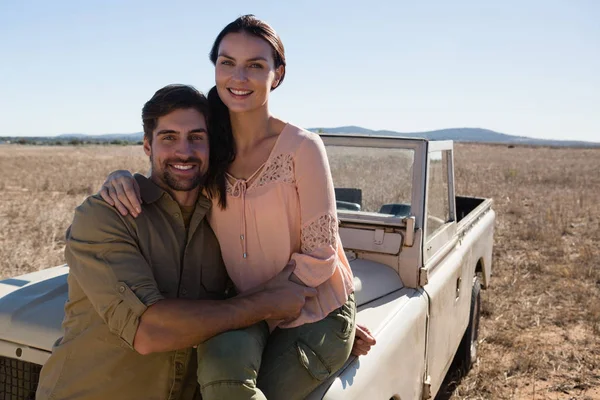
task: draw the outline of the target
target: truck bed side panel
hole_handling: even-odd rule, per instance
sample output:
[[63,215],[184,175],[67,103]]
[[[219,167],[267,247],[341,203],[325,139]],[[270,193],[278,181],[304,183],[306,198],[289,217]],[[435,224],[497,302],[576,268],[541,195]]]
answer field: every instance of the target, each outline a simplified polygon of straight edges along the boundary
[[428,339],[427,364],[428,374],[431,378],[432,394],[437,392],[448,370],[468,323],[473,279],[478,261],[491,262],[491,252],[493,241],[493,227],[495,216],[494,212],[488,207],[481,217],[471,221],[468,229],[464,225],[455,247],[442,259],[435,265],[428,265],[428,282],[424,288],[430,299],[430,318]]

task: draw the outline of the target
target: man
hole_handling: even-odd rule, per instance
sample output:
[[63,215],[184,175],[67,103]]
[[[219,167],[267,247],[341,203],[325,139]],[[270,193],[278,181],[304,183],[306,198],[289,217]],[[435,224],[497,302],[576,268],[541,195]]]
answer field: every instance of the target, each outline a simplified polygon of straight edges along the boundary
[[41,371],[37,399],[197,399],[196,362],[194,346],[219,333],[248,326],[266,319],[289,319],[298,315],[308,297],[315,295],[315,290],[288,281],[294,267],[289,266],[277,277],[252,293],[227,299],[225,293],[228,280],[217,241],[205,218],[211,203],[201,192],[209,161],[209,144],[206,119],[210,117],[206,98],[193,88],[181,85],[171,85],[159,90],[143,108],[144,150],[151,162],[151,178],[136,175],[144,210],[136,217],[123,215],[97,195],[91,196],[76,210],[73,222],[67,233],[66,260],[70,267],[68,279],[69,295],[63,323],[64,335],[57,343],[50,358]]

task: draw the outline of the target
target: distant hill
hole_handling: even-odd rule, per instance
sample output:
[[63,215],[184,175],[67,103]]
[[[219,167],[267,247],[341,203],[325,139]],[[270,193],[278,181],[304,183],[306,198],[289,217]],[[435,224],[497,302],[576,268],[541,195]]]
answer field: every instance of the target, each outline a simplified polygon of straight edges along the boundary
[[438,130],[421,132],[400,132],[385,130],[372,130],[356,126],[342,126],[344,127],[326,128],[309,128],[312,132],[339,134],[343,133],[350,134],[391,136],[422,138],[430,140],[452,140],[458,142],[492,143],[497,144],[520,144],[544,146],[587,147],[600,147],[600,143],[580,141],[570,141],[530,138],[522,136],[517,136],[505,134],[486,129],[476,128],[455,128]]
[[[452,140],[458,142],[488,143],[501,144],[571,147],[600,147],[600,143],[579,141],[538,139],[505,134],[481,128],[455,128],[421,132],[399,132],[387,130],[373,130],[357,126],[344,126],[329,128],[308,128],[312,132],[338,134],[342,133],[351,134],[393,136],[421,138],[432,140]],[[143,132],[125,133],[90,135],[79,133],[64,134],[53,137],[22,138],[16,137],[0,137],[0,143],[7,141],[21,141],[25,139],[31,142],[44,143],[60,141],[68,142],[72,141],[91,142],[130,142],[135,143],[143,140]]]
[[69,139],[92,140],[106,141],[117,140],[123,140],[135,142],[143,140],[143,132],[138,132],[136,133],[120,133],[108,134],[90,135],[78,133],[62,134],[55,137],[55,138],[69,140]]

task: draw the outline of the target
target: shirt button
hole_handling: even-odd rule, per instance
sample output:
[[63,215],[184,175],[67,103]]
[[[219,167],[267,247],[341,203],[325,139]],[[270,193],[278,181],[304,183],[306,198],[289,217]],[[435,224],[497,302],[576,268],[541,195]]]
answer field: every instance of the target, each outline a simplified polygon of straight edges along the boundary
[[183,367],[182,363],[178,362],[175,365],[176,371],[179,373],[181,373],[183,369]]
[[120,286],[119,288],[119,292],[122,293],[126,292],[125,291],[125,286]]
[[174,217],[179,218],[180,214],[179,213],[175,213],[174,216]]
[[187,292],[186,288],[182,288],[181,290],[181,294],[185,296],[186,294],[187,296]]

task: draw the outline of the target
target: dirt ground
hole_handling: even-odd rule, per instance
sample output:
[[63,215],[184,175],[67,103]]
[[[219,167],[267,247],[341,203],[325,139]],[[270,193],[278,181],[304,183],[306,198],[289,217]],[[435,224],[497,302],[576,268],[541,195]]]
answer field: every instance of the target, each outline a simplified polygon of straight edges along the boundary
[[463,144],[456,148],[456,167],[457,193],[493,198],[497,219],[495,233],[492,286],[483,292],[482,315],[480,330],[479,362],[452,394],[451,399],[600,399],[600,202],[600,150],[566,149],[469,145]]
[[[479,362],[467,376],[449,387],[442,397],[452,399],[600,399],[600,201],[600,150],[517,147],[465,144],[457,144],[455,151],[457,194],[493,198],[496,220],[492,286],[482,293],[482,318],[479,337]],[[64,233],[71,219],[73,209],[87,195],[96,191],[108,172],[120,167],[145,172],[148,164],[140,146],[89,146],[81,147],[0,145],[0,279],[63,264]]]

